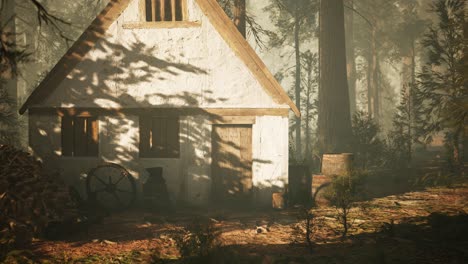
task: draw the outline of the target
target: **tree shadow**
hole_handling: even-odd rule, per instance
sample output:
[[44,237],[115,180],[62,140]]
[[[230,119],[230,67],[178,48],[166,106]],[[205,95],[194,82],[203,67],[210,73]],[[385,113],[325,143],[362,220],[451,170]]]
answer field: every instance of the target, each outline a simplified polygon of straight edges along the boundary
[[[106,162],[116,163],[127,169],[138,181],[137,192],[141,194],[141,183],[145,181],[148,175],[146,168],[163,167],[163,176],[168,187],[170,198],[174,204],[183,205],[188,202],[196,204],[203,204],[211,200],[213,181],[211,166],[212,141],[220,138],[212,131],[212,124],[223,121],[223,116],[206,110],[205,105],[226,102],[228,98],[216,97],[212,90],[204,88],[198,90],[188,89],[179,89],[170,85],[171,78],[184,78],[188,82],[197,76],[205,76],[211,74],[208,70],[186,63],[182,63],[173,58],[160,58],[154,55],[158,53],[157,47],[148,47],[135,36],[133,40],[128,40],[126,44],[117,44],[107,40],[100,40],[93,51],[65,78],[56,91],[46,98],[42,104],[32,106],[29,113],[30,146],[35,155],[42,160],[46,168],[52,171],[58,171],[66,183],[77,188],[82,196],[86,196],[84,182],[89,171],[100,164]],[[179,118],[180,126],[180,158],[153,159],[140,157],[139,142],[139,124],[141,115],[167,116]],[[82,115],[98,116],[99,128],[99,155],[95,157],[63,157],[62,150],[61,116],[79,116]],[[218,153],[217,159],[220,163],[231,164],[225,169],[225,174],[240,175],[239,171],[253,170],[254,166],[273,165],[273,161],[254,154],[250,162],[246,163],[233,153]],[[271,196],[270,184],[265,182],[265,185],[252,187],[252,191],[266,193],[262,196]],[[239,152],[241,147],[232,142],[220,142]],[[173,89],[180,91],[175,93]]]
[[[213,249],[209,256],[190,259],[188,263],[312,263],[338,263],[342,264],[363,263],[465,263],[468,256],[466,248],[468,244],[468,218],[467,214],[457,215],[432,214],[427,217],[411,218],[400,224],[390,226],[383,226],[381,231],[370,233],[364,233],[353,236],[345,240],[338,239],[314,245],[311,251],[306,243],[276,244],[261,245],[257,244],[218,246]],[[169,263],[181,263],[180,259]],[[299,237],[299,241],[304,239]]]

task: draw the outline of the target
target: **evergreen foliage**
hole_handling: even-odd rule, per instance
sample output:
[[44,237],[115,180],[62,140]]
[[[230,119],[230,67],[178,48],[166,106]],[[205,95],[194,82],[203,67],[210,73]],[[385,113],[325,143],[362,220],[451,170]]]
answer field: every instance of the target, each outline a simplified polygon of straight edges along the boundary
[[[285,46],[292,46],[294,50],[295,60],[295,65],[289,69],[294,68],[294,97],[295,103],[302,114],[301,99],[302,88],[301,81],[302,83],[301,46],[311,38],[316,29],[316,20],[315,15],[318,9],[318,1],[312,0],[271,0],[270,3],[264,10],[270,14],[270,18],[276,28],[276,32],[271,34],[269,45],[273,48],[282,48]],[[302,161],[302,122],[301,118],[296,117],[295,124],[291,127],[295,134],[295,158]],[[288,73],[283,73],[283,76],[288,75]],[[285,72],[290,72],[288,68]]]
[[468,93],[467,78],[465,66],[467,45],[465,28],[466,24],[465,18],[466,0],[437,0],[431,7],[431,11],[437,16],[438,22],[430,26],[422,43],[427,51],[427,61],[418,75],[418,88],[422,101],[422,113],[426,117],[423,124],[425,135],[429,136],[441,131],[445,133],[445,143],[449,150],[449,157],[453,165],[462,167],[462,155],[465,133],[465,127],[468,123],[468,110],[463,103],[466,99]]
[[352,128],[353,134],[353,147],[355,155],[355,162],[356,166],[362,169],[368,169],[371,167],[376,167],[382,165],[385,147],[385,143],[379,138],[380,126],[368,114],[361,111],[358,111],[353,117],[353,124]]

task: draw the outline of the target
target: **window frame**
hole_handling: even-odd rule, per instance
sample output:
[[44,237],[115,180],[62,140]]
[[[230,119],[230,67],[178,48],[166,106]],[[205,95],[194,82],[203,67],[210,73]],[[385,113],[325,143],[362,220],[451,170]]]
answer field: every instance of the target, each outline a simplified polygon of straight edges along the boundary
[[[181,144],[180,137],[180,116],[171,116],[139,115],[139,158],[146,158],[169,159],[180,159],[180,148]],[[155,132],[155,126],[158,121],[160,126],[161,127],[165,128],[164,135],[162,138],[157,138],[157,134]],[[159,143],[153,145],[154,141]],[[170,125],[175,125],[171,129]]]
[[[61,157],[80,158],[94,158],[99,157],[100,134],[99,123],[99,116],[81,116],[63,115],[61,118]],[[79,130],[84,130],[80,135]]]

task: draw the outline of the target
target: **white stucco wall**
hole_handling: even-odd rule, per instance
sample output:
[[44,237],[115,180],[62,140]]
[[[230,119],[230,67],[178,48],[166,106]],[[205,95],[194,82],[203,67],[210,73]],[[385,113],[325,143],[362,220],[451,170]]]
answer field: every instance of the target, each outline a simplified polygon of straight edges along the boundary
[[[139,21],[137,0],[133,1],[120,18],[110,27],[108,40],[100,42],[46,100],[35,107],[117,108],[150,108],[181,107],[206,108],[288,108],[288,105],[279,105],[273,101],[243,62],[234,53],[193,0],[189,0],[189,21],[199,21],[201,26],[185,28],[124,29],[124,24]],[[163,173],[173,202],[183,201],[198,205],[209,203],[211,191],[211,139],[212,127],[208,115],[180,116],[180,159],[151,159],[139,157],[139,119],[137,115],[123,114],[99,117],[99,158],[73,158],[61,156],[60,116],[30,114],[30,145],[35,154],[45,161],[48,168],[59,171],[67,183],[76,186],[84,194],[84,177],[87,171],[104,161],[121,164],[130,171],[140,184],[146,180],[146,167],[163,167]],[[271,192],[281,190],[287,181],[288,169],[288,118],[279,116],[257,116],[253,129],[253,178],[255,202],[260,205],[271,205]]]
[[[137,116],[100,116],[99,121],[99,157],[62,157],[61,149],[60,117],[48,115],[30,115],[29,121],[30,131],[30,148],[44,163],[48,169],[59,172],[67,184],[74,186],[84,195],[85,191],[85,178],[88,171],[103,162],[111,162],[120,164],[128,170],[137,180],[139,192],[141,185],[148,177],[145,168],[156,167],[162,167],[164,176],[171,198],[175,202],[181,201],[196,205],[207,205],[210,200],[212,182],[211,177],[211,137],[212,127],[207,116],[180,116],[180,159],[170,159],[140,158],[138,149],[139,135],[138,130],[139,124]],[[288,122],[287,117],[263,116],[256,118],[256,122],[252,127],[253,140],[252,144],[253,152],[253,164],[254,202],[259,205],[266,206],[271,203],[271,192],[281,190],[287,182],[288,168],[288,149],[287,134]]]

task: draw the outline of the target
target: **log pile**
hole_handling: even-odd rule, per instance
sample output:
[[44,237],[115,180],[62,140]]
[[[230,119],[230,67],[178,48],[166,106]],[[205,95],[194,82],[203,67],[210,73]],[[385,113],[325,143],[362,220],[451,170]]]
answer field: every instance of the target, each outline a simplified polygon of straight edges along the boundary
[[78,216],[77,206],[71,197],[68,187],[61,182],[56,175],[47,174],[43,168],[41,163],[28,153],[18,150],[11,146],[4,145],[0,145],[0,246],[11,245],[21,246],[30,242],[33,236],[42,234],[49,224],[68,220]]

